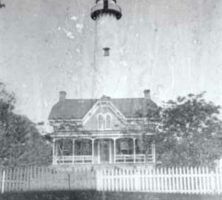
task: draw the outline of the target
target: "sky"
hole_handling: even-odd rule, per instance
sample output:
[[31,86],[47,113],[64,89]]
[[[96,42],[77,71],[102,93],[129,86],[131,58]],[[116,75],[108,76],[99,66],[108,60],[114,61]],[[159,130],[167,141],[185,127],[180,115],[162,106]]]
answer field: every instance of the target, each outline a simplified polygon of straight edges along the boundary
[[[191,93],[198,93],[206,91],[206,98],[222,106],[222,0],[117,0],[122,9],[123,17],[118,22],[119,29],[118,34],[120,46],[120,61],[118,65],[118,72],[127,83],[112,97],[143,97],[143,89],[150,89],[153,100],[159,104],[164,101]],[[10,91],[14,91],[17,99],[16,112],[26,115],[35,122],[47,120],[51,108],[58,100],[58,94],[61,89],[67,91],[67,98],[92,98],[92,82],[96,74],[93,70],[94,54],[95,23],[90,17],[90,10],[95,0],[2,0],[7,6],[0,10],[0,81],[5,83]]]

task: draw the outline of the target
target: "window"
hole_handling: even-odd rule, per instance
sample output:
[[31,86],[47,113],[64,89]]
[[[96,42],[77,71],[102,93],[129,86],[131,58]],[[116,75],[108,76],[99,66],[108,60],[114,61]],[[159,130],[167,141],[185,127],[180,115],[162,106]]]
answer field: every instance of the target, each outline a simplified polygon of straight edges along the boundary
[[[146,148],[148,147],[145,147],[144,141],[141,139],[136,139],[136,154],[145,154],[146,153]],[[147,149],[149,154],[150,152],[149,153],[150,146],[149,144],[149,147],[148,145],[149,149]]]
[[120,138],[122,139],[118,139],[116,144],[117,146],[117,154],[133,154],[133,140],[128,138]]
[[104,52],[104,56],[109,56],[110,54],[110,48],[109,47],[105,47],[104,49],[103,47]]
[[83,140],[76,140],[75,147],[75,154],[78,155],[92,155],[92,142],[90,140],[86,139],[81,139]]
[[67,156],[72,155],[73,151],[73,145],[72,140],[68,139],[62,139],[60,140],[57,141],[58,148],[57,146],[58,150],[58,155],[61,156]]
[[99,130],[103,130],[105,127],[105,121],[103,115],[99,114],[101,115],[98,115],[98,121],[97,119],[98,123],[98,128]]
[[97,120],[97,126],[99,130],[110,129],[111,129],[111,125],[112,121],[111,116],[110,114],[99,114]]
[[110,129],[111,127],[111,117],[108,113],[106,116],[106,129]]

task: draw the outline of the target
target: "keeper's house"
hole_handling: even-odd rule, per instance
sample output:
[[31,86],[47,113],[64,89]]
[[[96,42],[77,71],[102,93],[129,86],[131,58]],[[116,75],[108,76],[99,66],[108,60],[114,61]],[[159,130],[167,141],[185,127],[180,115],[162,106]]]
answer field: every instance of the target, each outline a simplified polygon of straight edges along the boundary
[[53,143],[53,165],[78,165],[82,164],[89,165],[102,165],[106,164],[121,165],[123,164],[132,165],[144,164],[151,165],[155,164],[155,145],[152,138],[155,133],[155,124],[147,121],[146,115],[149,110],[157,109],[157,105],[150,99],[150,90],[145,90],[143,98],[111,98],[103,95],[100,99],[66,99],[66,92],[60,92],[59,102],[52,107],[49,117],[50,124],[54,127],[54,132],[52,133]]

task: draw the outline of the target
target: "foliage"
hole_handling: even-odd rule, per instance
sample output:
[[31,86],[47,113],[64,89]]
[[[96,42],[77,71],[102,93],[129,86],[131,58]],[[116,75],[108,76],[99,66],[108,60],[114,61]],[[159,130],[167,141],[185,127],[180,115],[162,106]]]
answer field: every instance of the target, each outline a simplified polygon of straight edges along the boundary
[[5,7],[5,4],[0,1],[0,9]]
[[5,86],[4,84],[0,82],[0,117],[1,125],[6,123],[6,121],[8,113],[11,113],[14,108],[15,103],[16,101],[15,102],[15,97],[14,93],[11,93],[7,91]]
[[181,166],[198,166],[200,165],[213,166],[215,160],[219,159],[222,154],[222,150],[221,135],[221,121],[218,116],[219,115],[220,107],[211,102],[207,102],[204,98],[204,93],[196,95],[190,94],[186,97],[179,97],[174,101],[168,101],[166,105],[161,111],[160,124],[159,130],[155,138],[156,142],[156,149],[159,156],[159,159],[164,166],[170,166],[174,165]]
[[42,136],[41,136],[36,128],[34,123],[32,123],[29,119],[24,116],[16,114],[13,111],[15,103],[15,98],[14,94],[7,91],[4,84],[1,83],[0,94],[0,165],[14,166],[32,164],[48,164],[50,161],[51,148],[44,140]]

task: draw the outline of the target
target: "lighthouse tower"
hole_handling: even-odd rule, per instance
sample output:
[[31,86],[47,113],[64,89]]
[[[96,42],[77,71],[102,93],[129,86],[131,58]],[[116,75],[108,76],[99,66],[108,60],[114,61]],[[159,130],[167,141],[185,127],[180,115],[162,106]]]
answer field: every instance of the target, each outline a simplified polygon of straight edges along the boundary
[[118,84],[120,84],[121,74],[120,65],[120,60],[119,31],[118,20],[120,20],[122,16],[121,8],[117,4],[116,0],[96,0],[96,4],[91,10],[91,18],[95,21],[96,25],[95,32],[95,44],[94,59],[95,81],[95,92],[97,96],[104,94],[110,96],[116,96],[118,92]]

